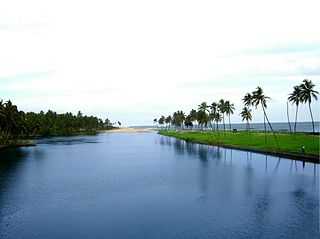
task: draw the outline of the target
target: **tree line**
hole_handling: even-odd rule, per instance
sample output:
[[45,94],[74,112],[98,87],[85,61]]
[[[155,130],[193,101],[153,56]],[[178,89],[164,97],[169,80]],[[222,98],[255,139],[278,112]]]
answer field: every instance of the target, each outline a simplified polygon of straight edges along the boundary
[[94,116],[88,116],[84,115],[79,111],[76,116],[69,112],[67,113],[59,114],[51,110],[50,110],[45,113],[42,111],[39,113],[19,111],[17,106],[13,104],[10,100],[6,101],[0,100],[0,139],[1,143],[5,143],[7,140],[39,136],[46,136],[69,135],[81,132],[94,132],[98,130],[113,128],[113,125],[108,118],[104,120]]
[[[153,121],[154,124],[158,124],[163,127],[170,128],[173,126],[179,128],[192,128],[196,127],[202,129],[210,127],[213,130],[219,130],[219,124],[222,125],[224,131],[227,130],[226,123],[226,117],[228,121],[229,130],[232,130],[230,117],[234,114],[235,110],[234,104],[228,100],[222,99],[207,105],[207,102],[203,102],[195,109],[193,109],[187,114],[180,110],[175,112],[167,117],[163,115],[159,118],[155,118]],[[296,106],[296,112],[293,130],[291,126],[288,108],[287,111],[288,123],[290,132],[296,132],[296,127],[298,115],[298,109],[301,104],[308,104],[309,111],[312,123],[313,133],[315,133],[315,128],[311,104],[313,100],[317,101],[319,92],[315,90],[315,84],[313,84],[311,80],[304,79],[301,84],[293,87],[293,92],[289,94],[288,98],[287,107],[288,107],[288,101]],[[266,95],[261,87],[259,86],[251,92],[246,94],[242,99],[244,105],[240,113],[242,120],[246,122],[246,127],[248,131],[250,128],[250,123],[252,120],[253,109],[257,109],[260,107],[264,116],[264,127],[266,132],[267,123],[272,132],[274,132],[267,113],[267,103],[271,98]]]

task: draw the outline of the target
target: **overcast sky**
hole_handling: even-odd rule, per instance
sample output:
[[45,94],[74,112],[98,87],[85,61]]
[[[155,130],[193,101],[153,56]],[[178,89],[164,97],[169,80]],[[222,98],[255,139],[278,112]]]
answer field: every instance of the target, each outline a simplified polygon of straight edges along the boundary
[[[158,1],[54,0],[9,0],[0,2],[0,98],[13,100],[23,111],[37,111],[51,109],[60,112],[81,110],[85,113],[122,121],[126,125],[138,124],[143,125],[152,123],[153,118],[179,110],[188,111],[204,101],[210,102],[225,98],[235,103],[237,110],[232,122],[240,122],[239,111],[242,106],[241,99],[245,93],[260,85],[272,99],[268,106],[268,113],[272,121],[286,121],[286,99],[295,84],[299,83],[305,78],[312,80],[320,91],[320,1],[299,0],[233,1],[185,1],[167,0]],[[302,106],[300,120],[309,120],[307,108]],[[254,115],[254,122],[260,122],[264,119],[259,109]],[[315,118],[319,121],[320,107],[314,103]],[[293,119],[294,106],[290,112]]]

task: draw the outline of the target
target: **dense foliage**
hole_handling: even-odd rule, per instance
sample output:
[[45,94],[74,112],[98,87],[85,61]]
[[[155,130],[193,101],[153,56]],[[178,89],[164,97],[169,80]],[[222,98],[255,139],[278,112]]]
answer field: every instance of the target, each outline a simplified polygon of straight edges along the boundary
[[103,120],[93,116],[88,116],[84,115],[79,111],[77,115],[70,113],[59,114],[50,110],[44,114],[43,110],[39,113],[20,111],[10,100],[5,103],[2,99],[0,102],[0,140],[3,144],[8,140],[13,139],[40,136],[46,136],[67,135],[84,132],[94,132],[98,130],[112,128],[112,124],[109,119]]

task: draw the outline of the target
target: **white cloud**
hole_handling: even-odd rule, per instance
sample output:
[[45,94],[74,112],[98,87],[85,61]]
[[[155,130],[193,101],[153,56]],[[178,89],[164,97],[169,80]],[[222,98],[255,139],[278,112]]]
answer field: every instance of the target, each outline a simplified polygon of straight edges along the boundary
[[[320,33],[318,29],[320,3],[316,1],[163,1],[103,1],[95,0],[85,1],[11,0],[1,4],[0,12],[0,92],[6,91],[6,96],[12,98],[25,109],[36,110],[49,107],[61,111],[75,111],[79,109],[103,116],[107,113],[128,123],[147,123],[154,116],[181,108],[187,110],[204,100],[211,101],[222,97],[229,98],[240,106],[240,100],[243,94],[258,85],[264,86],[266,91],[273,99],[270,109],[272,118],[277,121],[284,120],[282,103],[293,85],[308,76],[316,83],[320,85],[319,60]],[[30,72],[53,72],[49,75],[24,81],[1,82],[3,78],[27,73]],[[263,49],[269,49],[266,55]],[[310,50],[311,45],[316,47]]]

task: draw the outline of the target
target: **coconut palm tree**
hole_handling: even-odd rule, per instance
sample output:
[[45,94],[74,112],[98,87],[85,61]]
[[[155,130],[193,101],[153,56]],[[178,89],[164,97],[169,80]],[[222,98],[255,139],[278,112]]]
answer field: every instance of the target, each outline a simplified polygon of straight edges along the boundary
[[289,103],[287,100],[286,104],[287,108],[287,117],[289,129],[289,132],[292,133],[291,123],[290,123],[289,108]]
[[222,118],[224,130],[224,132],[226,128],[225,127],[225,119],[224,115],[226,112],[226,102],[222,99],[220,99],[218,106],[219,111],[222,115]]
[[199,106],[198,104],[198,110],[200,111],[209,112],[208,109],[209,107],[206,102],[202,102]]
[[320,93],[318,91],[314,90],[315,85],[313,84],[311,80],[305,79],[304,79],[302,84],[300,85],[301,93],[301,102],[306,103],[308,103],[308,105],[312,122],[313,132],[314,133],[315,133],[315,129],[313,116],[311,108],[311,103],[313,98],[314,99],[317,101],[318,97],[316,96]]
[[240,114],[242,118],[242,121],[246,121],[247,123],[247,130],[251,129],[250,128],[250,124],[249,121],[253,120],[252,119],[252,115],[251,112],[252,110],[245,106],[242,110]]
[[185,115],[183,111],[176,111],[178,112],[174,112],[172,118],[172,124],[176,126],[177,127],[183,127],[183,123],[185,120]]
[[244,102],[245,106],[252,106],[253,96],[249,93],[247,93],[242,100]]
[[[209,118],[210,122],[215,121],[215,115],[218,109],[218,104],[215,102],[213,102],[209,107],[210,111]],[[213,130],[213,126],[212,126],[212,130]],[[212,122],[211,124],[212,125]]]
[[202,131],[203,130],[203,126],[205,126],[206,128],[209,118],[207,112],[209,113],[209,107],[206,102],[202,102],[199,106],[198,104],[197,120],[201,126]]
[[218,132],[219,130],[219,122],[223,121],[222,120],[222,116],[220,112],[219,111],[218,109],[214,114],[213,116],[214,120],[216,123],[216,128]]
[[193,126],[193,122],[196,121],[197,121],[197,111],[194,109],[192,109],[189,114],[190,115],[190,119],[192,122],[192,128]]
[[158,122],[159,125],[162,126],[164,125],[165,121],[165,116],[162,115],[159,119]]
[[153,124],[156,125],[158,121],[157,118],[154,118],[153,120]]
[[209,116],[206,111],[202,110],[199,110],[197,113],[197,120],[201,126],[202,131],[205,125],[206,128],[209,120]]
[[253,90],[252,97],[252,103],[256,108],[260,105],[261,105],[264,115],[265,119],[266,119],[269,126],[274,136],[277,145],[278,147],[278,141],[274,131],[266,113],[267,103],[267,101],[271,98],[265,95],[262,88],[258,86],[254,92]]
[[165,122],[168,128],[170,128],[171,122],[172,122],[172,118],[170,115],[165,118]]
[[291,102],[291,103],[296,105],[295,119],[294,128],[294,132],[296,132],[296,128],[298,112],[299,105],[302,101],[301,96],[301,87],[299,86],[294,86],[293,92],[289,94],[288,101]]
[[193,127],[192,118],[192,117],[190,114],[186,116],[184,123],[184,124],[188,129],[189,127],[192,128]]
[[231,132],[231,126],[230,115],[233,114],[235,109],[234,104],[230,103],[230,101],[226,101],[225,104],[225,112],[228,117],[229,121],[229,128]]

